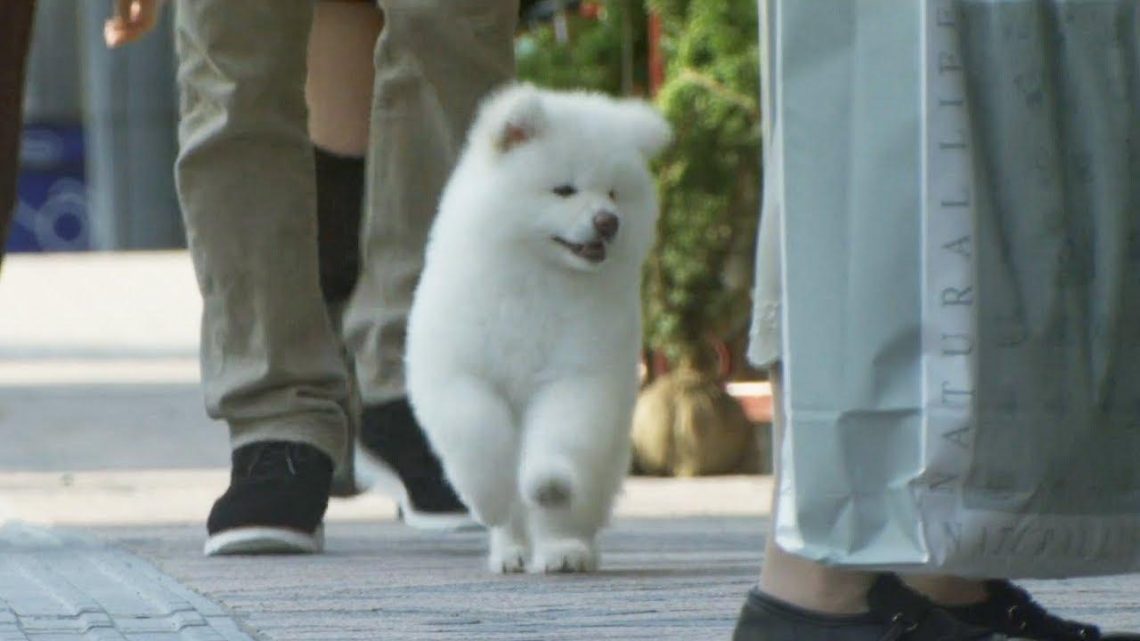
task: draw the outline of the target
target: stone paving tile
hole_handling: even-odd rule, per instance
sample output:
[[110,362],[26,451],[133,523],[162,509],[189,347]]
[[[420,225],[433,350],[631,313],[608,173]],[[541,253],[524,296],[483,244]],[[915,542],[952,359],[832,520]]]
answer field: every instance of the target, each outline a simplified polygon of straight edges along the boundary
[[0,527],[0,641],[253,641],[222,608],[183,587],[140,558],[72,534],[63,534],[38,527],[9,524]]

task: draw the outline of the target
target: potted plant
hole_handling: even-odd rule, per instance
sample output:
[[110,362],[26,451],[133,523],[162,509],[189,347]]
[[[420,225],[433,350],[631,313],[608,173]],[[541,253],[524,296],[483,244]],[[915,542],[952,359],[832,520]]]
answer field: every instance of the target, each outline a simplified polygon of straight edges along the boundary
[[733,369],[733,351],[724,346],[743,343],[738,339],[747,327],[751,310],[752,270],[761,183],[761,117],[759,103],[759,58],[757,8],[755,0],[650,0],[649,5],[659,20],[665,79],[654,99],[675,128],[676,140],[659,165],[662,210],[657,244],[646,269],[645,305],[647,346],[660,355],[637,405],[633,429],[636,468],[645,473],[692,475],[757,471],[760,459],[757,431],[744,408],[726,389],[727,376]]

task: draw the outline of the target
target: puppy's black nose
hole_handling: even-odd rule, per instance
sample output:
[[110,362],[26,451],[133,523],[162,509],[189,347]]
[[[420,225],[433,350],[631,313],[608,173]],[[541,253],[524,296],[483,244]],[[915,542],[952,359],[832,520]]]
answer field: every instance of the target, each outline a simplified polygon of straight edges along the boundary
[[593,225],[599,236],[606,240],[610,240],[617,234],[620,224],[619,220],[616,215],[609,212],[604,211],[596,214],[593,218]]

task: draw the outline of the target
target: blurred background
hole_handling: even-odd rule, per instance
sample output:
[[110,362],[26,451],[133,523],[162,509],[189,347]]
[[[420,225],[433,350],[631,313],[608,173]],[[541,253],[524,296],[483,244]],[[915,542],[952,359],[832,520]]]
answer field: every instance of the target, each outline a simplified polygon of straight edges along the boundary
[[[90,439],[119,428],[140,449],[147,443],[187,458],[186,466],[225,464],[224,430],[214,428],[199,446],[166,442],[150,423],[103,410],[119,402],[123,412],[145,407],[177,421],[206,422],[196,385],[198,301],[174,188],[178,107],[172,9],[164,10],[159,28],[136,44],[112,51],[104,46],[101,30],[112,9],[110,0],[39,0],[29,67],[17,202],[0,296],[0,431],[10,434],[7,455],[0,451],[0,468],[47,457],[63,470],[91,457]],[[656,166],[662,203],[658,243],[646,268],[644,388],[633,427],[638,474],[691,476],[758,473],[768,471],[767,429],[772,408],[764,373],[749,368],[745,359],[761,180],[760,50],[756,0],[607,0],[601,1],[529,0],[522,2],[516,45],[519,77],[547,87],[589,89],[653,100],[676,128],[676,142]],[[47,415],[75,437],[35,441],[32,425],[62,432],[43,423]],[[82,403],[55,402],[47,384],[90,396]],[[148,393],[152,405],[137,402]]]
[[177,98],[171,12],[166,11],[160,28],[136,46],[112,53],[102,43],[103,22],[111,15],[111,2],[75,2],[71,0],[41,0],[38,4],[33,44],[29,61],[17,210],[7,247],[10,252],[40,252],[179,248],[184,244],[171,167],[176,153]]

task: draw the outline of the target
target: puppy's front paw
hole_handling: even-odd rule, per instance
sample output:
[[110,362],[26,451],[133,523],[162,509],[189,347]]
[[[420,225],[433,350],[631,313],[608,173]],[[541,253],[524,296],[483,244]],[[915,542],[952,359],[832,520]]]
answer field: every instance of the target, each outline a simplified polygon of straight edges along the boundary
[[487,558],[490,571],[497,574],[511,574],[524,572],[526,568],[526,561],[527,551],[524,547],[516,545],[505,545],[498,549],[493,549]]
[[530,569],[533,573],[568,573],[591,572],[597,570],[598,556],[592,545],[580,540],[572,539],[559,540],[546,542],[536,547],[534,557]]

